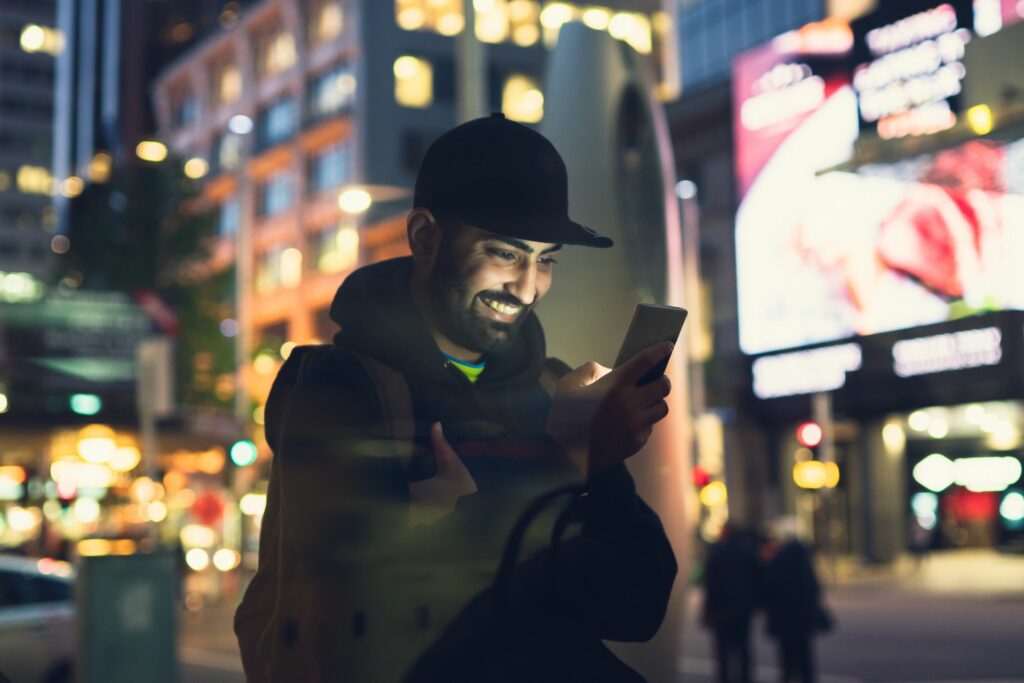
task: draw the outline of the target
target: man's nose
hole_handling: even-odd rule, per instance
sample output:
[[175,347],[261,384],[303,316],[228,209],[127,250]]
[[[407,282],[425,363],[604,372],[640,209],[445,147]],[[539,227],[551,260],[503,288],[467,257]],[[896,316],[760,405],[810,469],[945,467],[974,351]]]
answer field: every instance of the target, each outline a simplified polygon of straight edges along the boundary
[[515,279],[510,282],[506,283],[506,291],[513,295],[524,305],[528,306],[532,304],[536,297],[536,284],[537,278],[536,267],[531,263],[520,268]]

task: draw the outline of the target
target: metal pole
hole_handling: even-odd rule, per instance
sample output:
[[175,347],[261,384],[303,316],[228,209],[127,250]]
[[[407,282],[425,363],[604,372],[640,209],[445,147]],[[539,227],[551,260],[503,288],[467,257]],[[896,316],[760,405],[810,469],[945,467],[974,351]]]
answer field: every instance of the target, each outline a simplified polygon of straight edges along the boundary
[[476,36],[475,29],[475,11],[473,0],[463,0],[463,9],[465,20],[464,28],[456,40],[457,108],[457,118],[460,123],[487,115],[486,69],[484,47]]

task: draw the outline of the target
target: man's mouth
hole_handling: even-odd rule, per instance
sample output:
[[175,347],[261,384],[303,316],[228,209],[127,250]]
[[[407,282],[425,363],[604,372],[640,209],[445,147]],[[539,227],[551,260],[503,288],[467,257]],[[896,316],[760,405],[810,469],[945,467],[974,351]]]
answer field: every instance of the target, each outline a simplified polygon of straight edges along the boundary
[[498,314],[496,318],[505,322],[510,322],[516,318],[522,313],[524,306],[505,302],[501,302],[486,295],[479,295],[478,298],[485,307]]

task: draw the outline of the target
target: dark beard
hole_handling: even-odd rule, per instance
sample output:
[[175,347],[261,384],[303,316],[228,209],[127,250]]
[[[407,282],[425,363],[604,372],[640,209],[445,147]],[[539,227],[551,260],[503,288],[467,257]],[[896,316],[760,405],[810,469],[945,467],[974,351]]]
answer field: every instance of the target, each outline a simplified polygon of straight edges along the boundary
[[522,306],[520,301],[504,291],[490,291],[473,294],[463,281],[452,256],[452,251],[443,244],[431,275],[429,284],[431,305],[435,324],[443,335],[459,346],[472,351],[484,354],[506,351],[513,345],[518,332],[532,308],[525,306],[514,322],[504,323],[487,318],[475,308],[475,302],[482,294],[496,302]]

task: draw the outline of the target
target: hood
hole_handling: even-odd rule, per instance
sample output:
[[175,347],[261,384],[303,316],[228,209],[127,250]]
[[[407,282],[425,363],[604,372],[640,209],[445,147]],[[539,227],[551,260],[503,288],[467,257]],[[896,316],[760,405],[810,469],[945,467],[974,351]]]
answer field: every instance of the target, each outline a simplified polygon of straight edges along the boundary
[[[335,343],[372,357],[402,372],[410,382],[437,380],[453,381],[457,379],[446,366],[446,360],[434,341],[427,324],[413,301],[409,288],[413,270],[412,257],[403,257],[365,266],[350,274],[339,288],[330,309],[330,317],[341,329],[335,336]],[[476,386],[493,388],[497,385],[536,381],[540,375],[545,357],[545,344],[542,327],[532,311],[523,324],[511,348],[501,353],[490,354],[486,357],[487,367]]]

